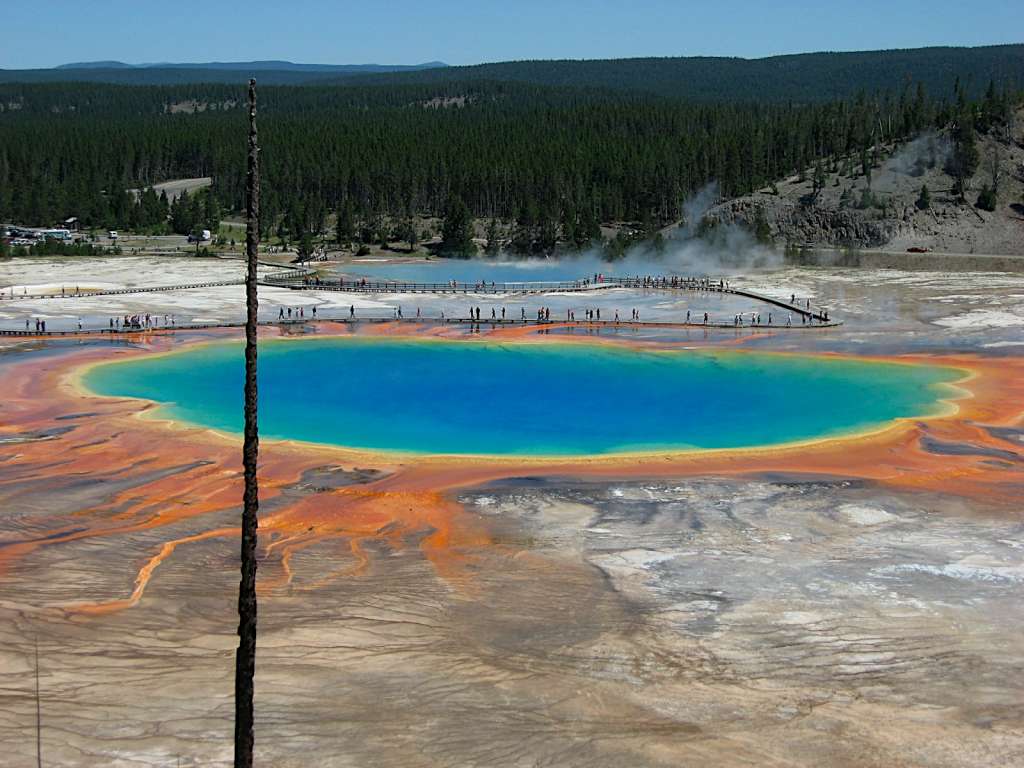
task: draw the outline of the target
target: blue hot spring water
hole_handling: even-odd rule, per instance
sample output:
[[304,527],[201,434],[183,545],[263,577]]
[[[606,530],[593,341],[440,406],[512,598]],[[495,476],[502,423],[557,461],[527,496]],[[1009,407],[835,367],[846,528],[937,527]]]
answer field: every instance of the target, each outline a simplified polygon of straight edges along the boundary
[[596,272],[607,272],[607,263],[602,266],[590,260],[568,258],[564,259],[526,259],[518,261],[497,261],[478,259],[435,259],[425,262],[353,262],[345,265],[340,271],[347,275],[365,277],[370,280],[425,283],[442,283],[454,280],[460,283],[476,283],[482,281],[501,283],[540,282],[568,282],[590,277]]
[[[479,454],[568,456],[665,449],[722,449],[770,445],[857,432],[903,417],[922,417],[938,412],[961,373],[955,369],[817,357],[702,350],[656,351],[612,345],[346,338],[262,341],[259,354],[260,435],[367,449],[443,454]],[[178,352],[100,365],[87,372],[83,383],[99,395],[148,399],[160,404],[160,415],[230,432],[242,432],[243,353],[239,342],[197,345]]]

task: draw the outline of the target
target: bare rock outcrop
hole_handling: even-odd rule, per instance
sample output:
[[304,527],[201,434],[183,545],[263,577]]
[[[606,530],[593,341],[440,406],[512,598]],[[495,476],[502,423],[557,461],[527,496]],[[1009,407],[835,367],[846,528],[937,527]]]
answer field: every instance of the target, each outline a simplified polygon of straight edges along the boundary
[[899,221],[890,217],[881,217],[875,213],[850,209],[835,209],[785,200],[775,200],[746,197],[724,203],[709,212],[708,217],[724,224],[739,224],[755,231],[761,222],[766,223],[773,239],[777,241],[797,244],[810,243],[840,247],[856,247],[867,248],[883,246],[895,236]]

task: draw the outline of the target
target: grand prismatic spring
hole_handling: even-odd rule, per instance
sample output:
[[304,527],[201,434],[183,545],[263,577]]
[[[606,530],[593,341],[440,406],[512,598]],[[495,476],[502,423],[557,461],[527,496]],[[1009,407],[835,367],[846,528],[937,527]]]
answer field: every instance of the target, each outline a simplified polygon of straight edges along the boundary
[[[953,393],[948,384],[965,374],[948,368],[742,352],[649,350],[571,343],[533,344],[338,338],[268,341],[261,351],[262,432],[264,436],[365,449],[433,454],[579,456],[620,452],[738,448],[797,442],[876,429],[891,421],[941,413],[938,400]],[[241,352],[238,343],[199,345],[186,351],[95,367],[83,378],[87,388],[102,395],[142,398],[166,405],[157,414],[235,433],[241,433]]]
[[[1023,281],[1018,275],[781,268],[728,278],[753,294],[806,297],[831,309],[842,325],[810,325],[750,327],[749,315],[774,306],[715,292],[605,289],[591,293],[378,295],[261,285],[259,637],[256,689],[258,763],[277,766],[656,766],[681,765],[1004,766],[1024,762],[1024,621],[1018,596],[1024,577],[1024,447]],[[39,647],[40,741],[45,765],[190,766],[230,764],[239,523],[241,355],[237,285],[130,295],[8,299],[0,307],[3,328],[22,329],[28,311],[71,335],[2,337],[0,422],[0,735],[7,766],[36,765],[35,644]],[[62,278],[115,287],[123,272],[144,289],[175,269],[175,283],[230,282],[231,262],[134,257],[111,266],[100,260],[56,264]],[[594,307],[641,323],[524,322],[543,305],[560,318]],[[175,314],[175,327],[110,332],[108,314]],[[457,322],[476,306],[516,322]],[[0,283],[14,283],[24,264],[0,264]],[[710,327],[682,323],[687,311],[718,321]]]

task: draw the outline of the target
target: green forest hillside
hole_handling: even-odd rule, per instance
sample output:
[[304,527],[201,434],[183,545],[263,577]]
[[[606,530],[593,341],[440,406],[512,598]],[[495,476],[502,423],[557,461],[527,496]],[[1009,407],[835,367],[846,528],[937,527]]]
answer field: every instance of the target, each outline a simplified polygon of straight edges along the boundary
[[[594,232],[596,222],[631,220],[649,231],[680,217],[682,200],[712,180],[726,196],[742,195],[821,160],[842,157],[864,165],[877,145],[902,140],[925,130],[963,123],[982,128],[1007,123],[1020,94],[992,86],[981,100],[969,100],[961,88],[954,99],[930,97],[923,87],[908,87],[897,96],[884,95],[812,104],[691,103],[625,94],[498,83],[477,83],[438,88],[424,85],[376,87],[268,87],[260,90],[264,183],[264,227],[296,239],[306,232],[320,233],[333,212],[363,223],[419,215],[441,215],[458,199],[474,216],[523,220],[539,230]],[[213,177],[210,195],[220,210],[237,211],[243,206],[246,128],[242,89],[224,86],[138,87],[17,84],[0,87],[0,103],[24,105],[0,114],[0,221],[43,225],[75,215],[87,226],[159,228],[165,222],[155,207],[141,211],[124,191],[178,178]],[[197,96],[215,88],[219,102],[188,101],[192,88]]]
[[941,47],[916,49],[839,53],[810,53],[754,59],[709,57],[645,58],[606,60],[519,61],[446,68],[412,73],[375,75],[358,78],[366,82],[417,83],[475,79],[511,81],[560,86],[581,86],[650,93],[665,97],[704,101],[824,101],[851,97],[861,91],[876,92],[900,89],[907,82],[921,83],[930,93],[948,92],[951,83],[959,77],[970,95],[979,95],[990,82],[1024,85],[1024,44],[967,48]]
[[[334,229],[338,240],[381,241],[393,223],[459,211],[476,218],[516,222],[523,250],[548,251],[556,240],[587,244],[607,222],[631,222],[631,229],[650,235],[683,216],[683,200],[712,181],[725,197],[743,196],[791,174],[837,167],[859,167],[867,177],[881,150],[927,131],[945,131],[964,138],[958,178],[969,179],[980,163],[966,138],[997,129],[1007,136],[1021,93],[1005,78],[992,77],[979,90],[978,73],[1002,71],[994,62],[1015,61],[1024,46],[987,49],[947,49],[965,57],[962,70],[937,49],[890,53],[930,64],[925,80],[906,79],[894,64],[886,76],[872,66],[861,66],[857,90],[842,97],[782,100],[767,92],[762,100],[742,97],[753,86],[735,73],[752,62],[701,59],[502,64],[357,78],[351,85],[259,86],[264,230],[293,242]],[[53,83],[0,83],[0,222],[44,226],[74,216],[86,227],[185,232],[200,218],[213,222],[221,212],[240,211],[244,202],[246,116],[242,84],[121,85],[57,81]],[[872,62],[878,54],[827,54],[759,60],[757,66],[774,68],[775,95],[842,78],[859,55]],[[211,188],[175,211],[153,192],[136,197],[129,193],[172,179],[212,177]],[[715,81],[731,84],[716,99],[664,97],[679,63],[707,72],[706,77],[679,81],[692,90]],[[572,69],[589,85],[527,82],[528,77],[551,80]],[[625,85],[644,80],[647,90]]]
[[[502,81],[566,87],[581,87],[647,93],[672,98],[705,101],[825,101],[851,97],[860,92],[898,91],[907,82],[921,83],[931,93],[948,92],[957,76],[962,80],[969,96],[979,96],[988,83],[1024,85],[1024,44],[968,48],[941,47],[901,50],[801,54],[752,59],[712,57],[684,57],[590,60],[520,61],[375,74],[353,72],[309,71],[296,64],[276,70],[261,64],[257,74],[264,85],[341,83],[374,85],[391,84],[441,84],[454,81]],[[135,68],[122,67],[37,70],[0,70],[0,82],[95,82],[128,85],[179,85],[193,83],[243,83],[251,72],[240,65],[221,64]]]

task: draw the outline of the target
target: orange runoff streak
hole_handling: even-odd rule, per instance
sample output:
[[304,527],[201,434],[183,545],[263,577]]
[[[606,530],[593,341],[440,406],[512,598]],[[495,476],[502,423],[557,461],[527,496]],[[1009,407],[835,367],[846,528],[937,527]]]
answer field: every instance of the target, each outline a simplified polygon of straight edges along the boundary
[[[946,493],[978,500],[1019,517],[1024,465],[1018,445],[994,435],[984,427],[1020,427],[1024,410],[1024,359],[909,355],[876,359],[892,362],[944,365],[971,371],[955,413],[916,421],[901,421],[875,433],[806,444],[738,450],[564,459],[481,457],[407,457],[288,442],[269,443],[261,463],[261,499],[265,507],[310,470],[327,466],[376,467],[384,476],[373,482],[310,493],[263,514],[260,523],[263,561],[279,567],[260,581],[263,594],[294,587],[292,561],[297,553],[316,544],[336,542],[347,548],[354,562],[300,588],[306,589],[367,572],[376,565],[366,545],[372,541],[396,552],[414,539],[439,576],[461,590],[472,590],[472,567],[481,551],[499,547],[483,522],[451,499],[452,491],[516,476],[566,476],[616,479],[792,473],[867,479],[898,489]],[[239,509],[241,494],[239,439],[197,427],[139,417],[152,407],[136,400],[93,397],[75,386],[73,371],[95,362],[180,347],[180,337],[152,336],[141,349],[87,347],[61,356],[12,362],[5,367],[4,381],[9,397],[0,404],[0,474],[0,509],[49,493],[57,498],[73,479],[86,477],[128,485],[95,504],[46,518],[38,531],[0,546],[0,579],[14,578],[16,565],[39,549],[88,539],[111,538],[184,524],[203,529],[168,539],[139,567],[129,596],[63,604],[62,609],[95,616],[138,605],[156,570],[179,546],[238,535],[238,528],[224,525],[223,515]],[[474,337],[485,342],[519,338],[535,342],[636,343],[604,338],[545,336],[517,326]],[[921,444],[923,437],[977,449],[944,454],[930,452]],[[370,334],[410,336],[406,326],[383,324],[370,327]],[[72,430],[47,438],[17,442],[18,437],[71,426]],[[233,332],[187,334],[185,341],[233,338]],[[450,335],[451,328],[424,327],[413,338]],[[673,348],[679,345],[645,341],[644,347]],[[322,329],[350,334],[352,329],[321,324]]]

